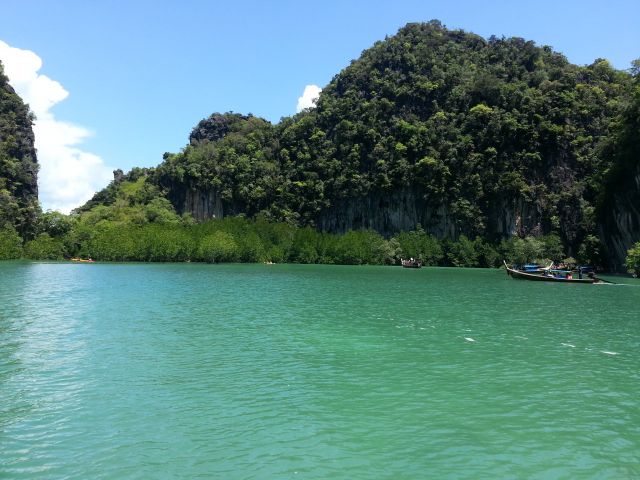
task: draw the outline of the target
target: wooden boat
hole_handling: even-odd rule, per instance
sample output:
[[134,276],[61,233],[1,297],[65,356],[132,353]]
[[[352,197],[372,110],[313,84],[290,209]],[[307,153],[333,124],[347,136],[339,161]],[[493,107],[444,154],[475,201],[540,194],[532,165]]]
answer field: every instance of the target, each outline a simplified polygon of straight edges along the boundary
[[403,259],[401,259],[401,263],[403,268],[420,268],[422,267],[422,263],[418,260],[412,259],[407,260]]
[[531,273],[525,272],[511,268],[505,263],[507,262],[503,260],[504,265],[509,276],[516,279],[564,283],[595,284],[610,283],[597,278],[595,275],[587,278],[574,278],[570,275],[564,276],[554,276],[549,269],[541,273]]

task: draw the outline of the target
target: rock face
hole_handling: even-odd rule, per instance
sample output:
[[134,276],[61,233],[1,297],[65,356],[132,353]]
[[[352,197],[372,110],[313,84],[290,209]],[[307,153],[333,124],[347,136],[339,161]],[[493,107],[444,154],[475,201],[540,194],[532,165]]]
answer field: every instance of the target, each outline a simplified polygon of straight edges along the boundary
[[627,252],[636,242],[640,241],[640,166],[635,170],[635,175],[631,175],[631,185],[613,195],[612,207],[603,217],[601,224],[601,237],[604,241],[610,266],[613,271],[623,272]]
[[454,237],[456,233],[456,226],[452,222],[446,206],[430,206],[422,197],[416,188],[407,187],[384,194],[376,193],[364,197],[342,200],[320,213],[317,222],[317,227],[325,231],[340,233],[344,233],[350,230],[365,229],[372,229],[386,236],[402,231],[413,230],[419,223],[427,231],[440,237]]
[[[344,200],[320,213],[317,222],[317,227],[328,232],[344,233],[350,230],[365,229],[372,229],[388,237],[402,231],[414,230],[418,224],[427,232],[439,238],[456,238],[461,234],[468,233],[464,224],[458,221],[446,204],[432,205],[424,199],[424,194],[418,187],[409,187],[386,194],[376,194],[360,198]],[[510,199],[499,202],[491,209],[487,218],[487,233],[492,236],[505,237],[520,234],[535,233],[536,229],[540,229],[540,211],[533,205],[527,203],[522,200]]]
[[623,272],[628,248],[640,240],[640,60],[635,62],[634,91],[633,95],[620,117],[613,134],[604,145],[603,156],[611,158],[612,164],[606,173],[598,207],[600,234],[606,249],[606,255],[612,269]]
[[204,191],[189,189],[184,191],[181,199],[176,202],[178,207],[176,210],[181,214],[186,212],[191,214],[196,221],[202,221],[214,218],[221,218],[225,215],[223,204],[216,192],[212,191]]
[[[457,238],[460,234],[467,233],[464,224],[457,220],[447,205],[433,205],[426,201],[420,189],[415,187],[407,187],[384,194],[378,193],[359,198],[351,198],[340,201],[320,212],[314,222],[316,227],[321,230],[336,233],[345,233],[350,230],[371,229],[389,237],[402,231],[410,231],[421,225],[427,232],[440,238]],[[487,233],[496,237],[505,237],[540,233],[542,217],[541,210],[535,205],[520,199],[505,199],[492,206],[487,219]],[[215,190],[204,191],[193,188],[173,188],[169,193],[171,201],[179,214],[190,213],[197,222],[243,213],[242,208],[222,200]]]
[[189,214],[198,222],[214,219],[221,219],[227,216],[239,215],[243,210],[229,202],[224,202],[216,191],[212,189],[205,190],[195,188],[191,186],[175,185],[167,193],[168,198],[178,214]]
[[33,235],[35,219],[39,211],[37,178],[38,166],[32,126],[32,117],[27,107],[9,84],[0,62],[0,228],[14,228],[25,238],[29,238]]

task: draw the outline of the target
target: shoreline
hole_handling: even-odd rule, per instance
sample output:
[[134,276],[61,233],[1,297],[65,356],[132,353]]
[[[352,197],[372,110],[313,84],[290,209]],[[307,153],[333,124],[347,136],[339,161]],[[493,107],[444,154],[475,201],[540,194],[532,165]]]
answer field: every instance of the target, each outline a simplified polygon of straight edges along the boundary
[[[216,266],[229,265],[248,265],[281,266],[296,266],[305,265],[328,266],[361,267],[402,267],[402,264],[373,264],[367,263],[357,264],[335,263],[267,262],[206,262],[190,260],[184,261],[155,261],[133,260],[97,260],[80,262],[69,259],[55,260],[57,259],[35,259],[22,258],[14,259],[0,260],[0,265],[12,263],[34,263],[74,265],[75,264],[92,264],[107,265],[130,264],[157,265],[181,264],[208,265]],[[421,268],[430,269],[490,270],[497,271],[505,270],[503,266],[491,267],[471,267],[448,265],[425,265]],[[601,275],[623,279],[639,279],[628,273],[619,273],[607,271],[599,271],[598,274]],[[408,270],[417,270],[415,269],[405,269]]]

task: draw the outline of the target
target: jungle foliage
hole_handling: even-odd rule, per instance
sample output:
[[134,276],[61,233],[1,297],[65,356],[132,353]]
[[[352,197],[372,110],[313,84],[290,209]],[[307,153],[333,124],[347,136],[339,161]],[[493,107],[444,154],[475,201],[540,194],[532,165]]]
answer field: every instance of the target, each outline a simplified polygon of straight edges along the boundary
[[[409,24],[394,36],[377,43],[335,77],[322,91],[316,107],[273,125],[257,117],[218,113],[202,121],[192,132],[189,145],[180,153],[169,154],[149,179],[164,189],[174,205],[181,209],[185,190],[214,191],[229,214],[257,215],[302,226],[316,226],[320,217],[329,209],[354,199],[391,194],[406,188],[417,192],[426,205],[445,207],[455,227],[454,241],[461,235],[496,242],[508,234],[499,228],[506,206],[521,203],[534,213],[517,225],[517,235],[557,234],[567,249],[575,253],[589,235],[597,236],[594,211],[604,172],[610,167],[611,157],[599,154],[599,143],[611,133],[612,124],[632,92],[632,76],[599,59],[584,67],[570,64],[563,55],[520,38],[483,38],[460,30],[450,31],[436,21],[423,24]],[[433,232],[433,225],[424,224],[425,231]]]
[[274,222],[262,214],[251,220],[243,216],[228,217],[197,223],[188,215],[178,216],[169,202],[157,197],[140,202],[140,192],[146,184],[141,176],[134,181],[123,181],[112,204],[96,206],[89,211],[65,215],[53,211],[40,215],[35,238],[22,246],[16,232],[0,232],[0,257],[5,258],[23,258],[46,260],[58,260],[76,257],[108,261],[176,262],[192,261],[213,263],[232,262],[314,263],[360,265],[398,265],[401,258],[417,258],[427,265],[474,267],[497,267],[503,257],[514,262],[560,260],[565,256],[558,236],[513,238],[496,245],[488,243],[479,237],[470,239],[463,235],[457,240],[439,239],[429,234],[420,226],[409,232],[402,232],[388,239],[371,230],[350,231],[342,235],[318,231],[311,227],[300,227],[284,222]]
[[[637,160],[637,112],[630,108],[637,93],[637,72],[618,71],[601,58],[586,66],[574,66],[552,48],[519,38],[485,38],[460,30],[448,30],[437,21],[404,26],[397,34],[375,44],[330,81],[314,107],[274,124],[253,115],[215,113],[195,126],[183,151],[166,154],[157,168],[116,171],[114,181],[69,217],[47,211],[35,222],[20,186],[35,178],[35,169],[21,168],[29,163],[8,147],[0,151],[0,178],[11,178],[0,186],[0,229],[0,256],[24,255],[31,258],[91,257],[103,260],[242,262],[264,261],[310,263],[393,264],[406,257],[420,258],[426,265],[496,266],[502,258],[512,261],[561,260],[570,255],[585,263],[603,265],[606,260],[597,223],[611,196],[607,194]],[[319,231],[322,217],[359,199],[389,197],[402,192],[412,192],[422,207],[437,210],[453,229],[442,235],[434,223],[414,221],[411,232],[392,227],[383,233],[351,226],[329,232]],[[215,199],[222,218],[196,223],[212,214],[194,211],[192,194]],[[29,241],[17,246],[15,230]],[[515,228],[507,227],[509,215],[516,217]]]
[[635,275],[640,275],[640,242],[635,243],[630,250],[629,248],[627,256],[626,263],[627,270],[631,273]]

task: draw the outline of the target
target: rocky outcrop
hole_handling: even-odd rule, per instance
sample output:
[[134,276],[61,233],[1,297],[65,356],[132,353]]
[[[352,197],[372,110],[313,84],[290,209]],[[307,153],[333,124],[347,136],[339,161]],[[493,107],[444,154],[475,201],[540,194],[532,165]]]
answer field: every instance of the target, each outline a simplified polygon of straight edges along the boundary
[[486,217],[487,228],[486,232],[488,236],[497,237],[508,237],[517,235],[522,236],[540,234],[541,211],[537,205],[527,202],[521,198],[503,198],[490,203]]
[[183,192],[182,200],[177,203],[177,211],[181,214],[187,212],[197,221],[202,221],[214,218],[223,218],[224,214],[224,209],[223,204],[218,194],[214,191],[202,191],[189,189]]
[[606,251],[610,266],[613,271],[621,272],[625,271],[624,264],[628,249],[632,247],[635,243],[640,241],[640,166],[632,177],[631,186],[612,194],[611,208],[603,216],[601,223],[600,233],[605,245]]
[[221,219],[227,216],[232,216],[244,213],[243,209],[232,203],[223,201],[220,195],[214,189],[204,190],[199,189],[189,186],[174,184],[168,189],[167,196],[173,206],[179,215],[188,214],[192,216],[195,221],[200,222],[212,219]]
[[[408,187],[384,194],[379,193],[360,198],[343,200],[319,214],[316,224],[321,230],[337,233],[344,233],[350,230],[365,229],[372,229],[388,237],[403,231],[414,230],[418,224],[428,233],[440,238],[456,239],[462,234],[474,236],[474,232],[469,231],[465,222],[457,218],[452,212],[450,206],[444,204],[434,205],[426,201],[418,188]],[[521,199],[504,199],[494,202],[486,213],[486,226],[485,235],[492,238],[501,238],[517,235],[540,234],[541,212],[539,207]]]
[[33,119],[28,107],[9,84],[0,62],[0,228],[15,228],[25,239],[34,235],[35,221],[39,211],[37,178],[38,166],[32,126]]
[[365,229],[372,229],[386,236],[390,236],[398,232],[412,230],[419,224],[428,232],[440,237],[452,237],[456,235],[456,227],[445,205],[435,206],[427,204],[416,189],[408,187],[387,193],[374,193],[364,197],[346,199],[338,202],[334,205],[320,213],[316,221],[317,228],[334,233],[344,233],[350,230]]
[[636,61],[634,82],[635,86],[633,95],[617,122],[614,133],[604,145],[603,156],[612,160],[610,168],[605,172],[603,185],[598,206],[598,213],[600,236],[605,247],[610,267],[617,271],[623,271],[628,248],[640,240],[640,67],[640,61]]
[[193,129],[189,138],[190,144],[196,144],[205,141],[214,142],[221,139],[249,119],[252,118],[252,115],[243,115],[229,112],[224,114],[214,113],[207,118],[200,121]]

